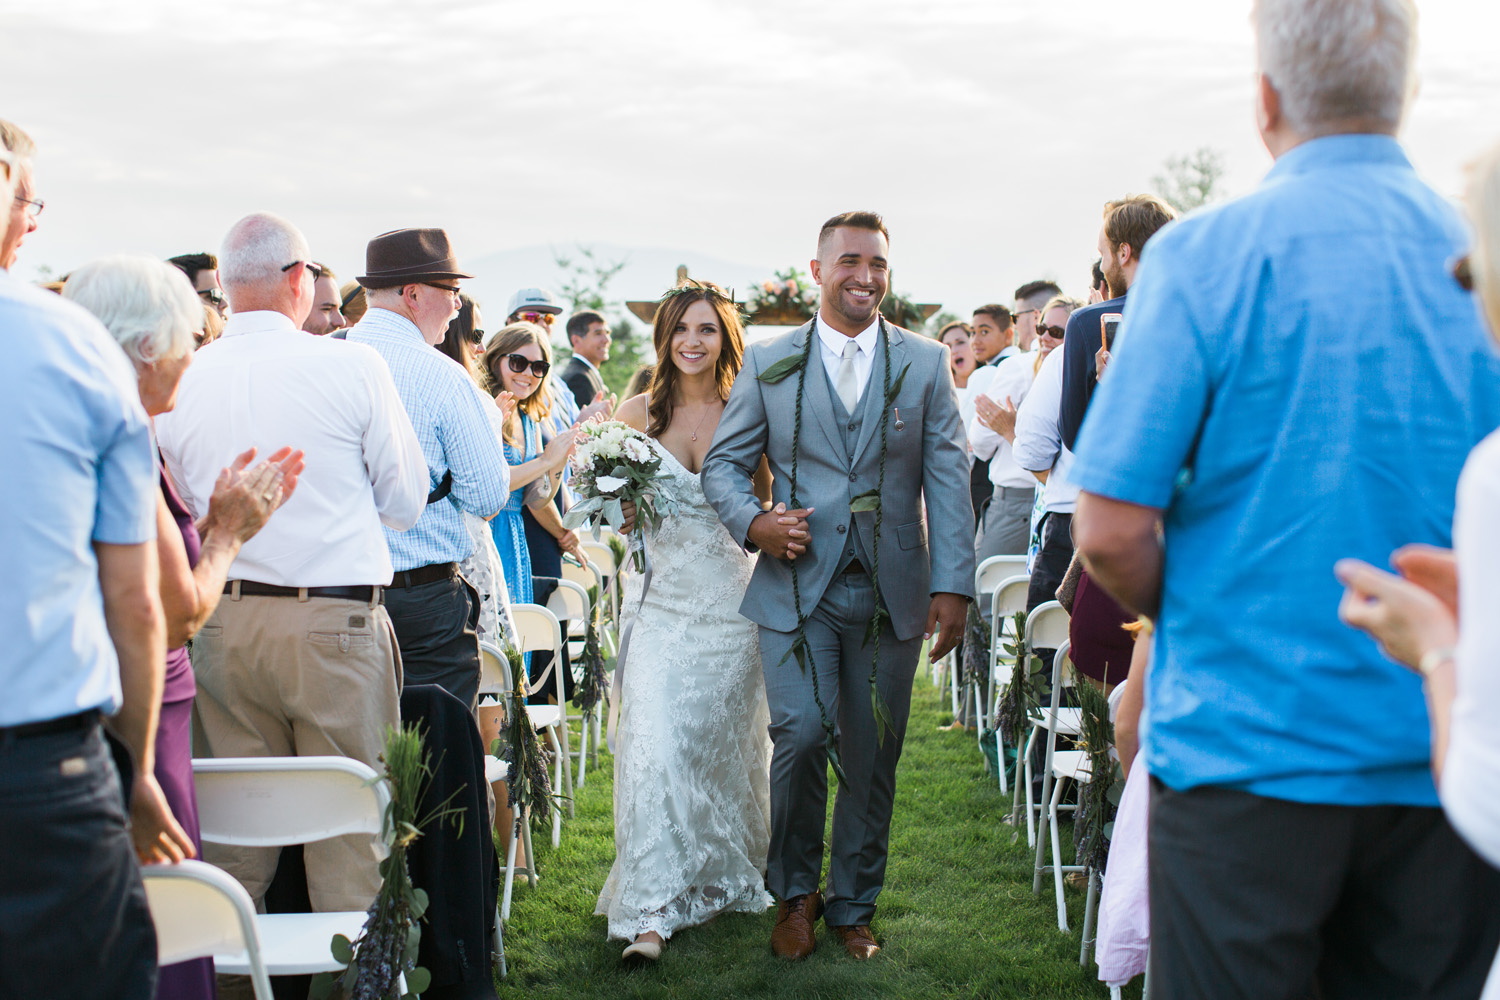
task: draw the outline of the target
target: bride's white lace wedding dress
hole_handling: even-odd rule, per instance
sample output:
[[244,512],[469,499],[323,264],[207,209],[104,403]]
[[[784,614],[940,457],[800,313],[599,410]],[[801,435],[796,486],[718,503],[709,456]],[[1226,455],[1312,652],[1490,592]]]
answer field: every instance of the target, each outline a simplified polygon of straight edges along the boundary
[[[698,925],[723,912],[761,912],[772,904],[763,880],[769,839],[768,714],[755,625],[736,613],[754,564],[729,534],[704,496],[698,478],[654,440],[681,507],[645,540],[653,569],[652,584],[634,626],[622,681],[621,711],[616,736],[614,803],[616,858],[594,912],[608,917],[609,937],[630,940],[651,930],[668,939],[677,929]],[[633,614],[640,600],[640,574],[630,576],[621,610]]]

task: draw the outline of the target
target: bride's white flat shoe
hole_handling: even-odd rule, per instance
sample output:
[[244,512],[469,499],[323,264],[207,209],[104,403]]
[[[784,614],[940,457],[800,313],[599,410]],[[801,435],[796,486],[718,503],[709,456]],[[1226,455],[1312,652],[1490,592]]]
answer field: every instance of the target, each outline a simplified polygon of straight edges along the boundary
[[662,953],[662,942],[652,941],[637,941],[626,947],[622,953],[622,959],[638,958],[649,961],[656,961]]

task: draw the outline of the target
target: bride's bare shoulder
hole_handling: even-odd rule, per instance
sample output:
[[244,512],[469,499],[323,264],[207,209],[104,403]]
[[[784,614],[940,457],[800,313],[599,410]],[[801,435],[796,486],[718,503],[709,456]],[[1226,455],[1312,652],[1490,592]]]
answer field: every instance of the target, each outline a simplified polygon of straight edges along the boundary
[[614,418],[638,430],[646,432],[649,422],[649,394],[642,393],[627,400],[620,404]]

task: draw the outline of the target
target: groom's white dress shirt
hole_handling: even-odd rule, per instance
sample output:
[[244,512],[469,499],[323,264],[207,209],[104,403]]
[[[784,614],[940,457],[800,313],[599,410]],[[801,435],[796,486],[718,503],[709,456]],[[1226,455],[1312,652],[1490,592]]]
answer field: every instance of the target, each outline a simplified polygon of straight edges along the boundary
[[[845,348],[851,338],[825,324],[820,314],[816,320],[816,329],[819,340],[821,357],[831,384],[836,386]],[[879,321],[879,317],[853,339],[859,349],[854,359],[854,372],[858,389],[858,398],[862,400],[873,366],[873,352],[878,343]]]

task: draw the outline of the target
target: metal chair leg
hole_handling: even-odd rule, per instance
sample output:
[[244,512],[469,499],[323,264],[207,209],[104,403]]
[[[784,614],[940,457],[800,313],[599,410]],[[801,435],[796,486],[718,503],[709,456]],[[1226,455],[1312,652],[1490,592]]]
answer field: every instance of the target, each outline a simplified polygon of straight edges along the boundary
[[[1053,786],[1048,807],[1049,837],[1051,846],[1052,864],[1059,930],[1065,933],[1069,930],[1067,919],[1063,875],[1064,866],[1062,861],[1058,815],[1058,803],[1065,787],[1065,781],[1059,780]],[[1039,881],[1042,873],[1039,867],[1036,877]],[[1040,844],[1037,851],[1040,855]]]
[[1089,956],[1096,942],[1097,916],[1101,875],[1090,868],[1087,872],[1088,884],[1079,961],[1081,966],[1087,967]]

